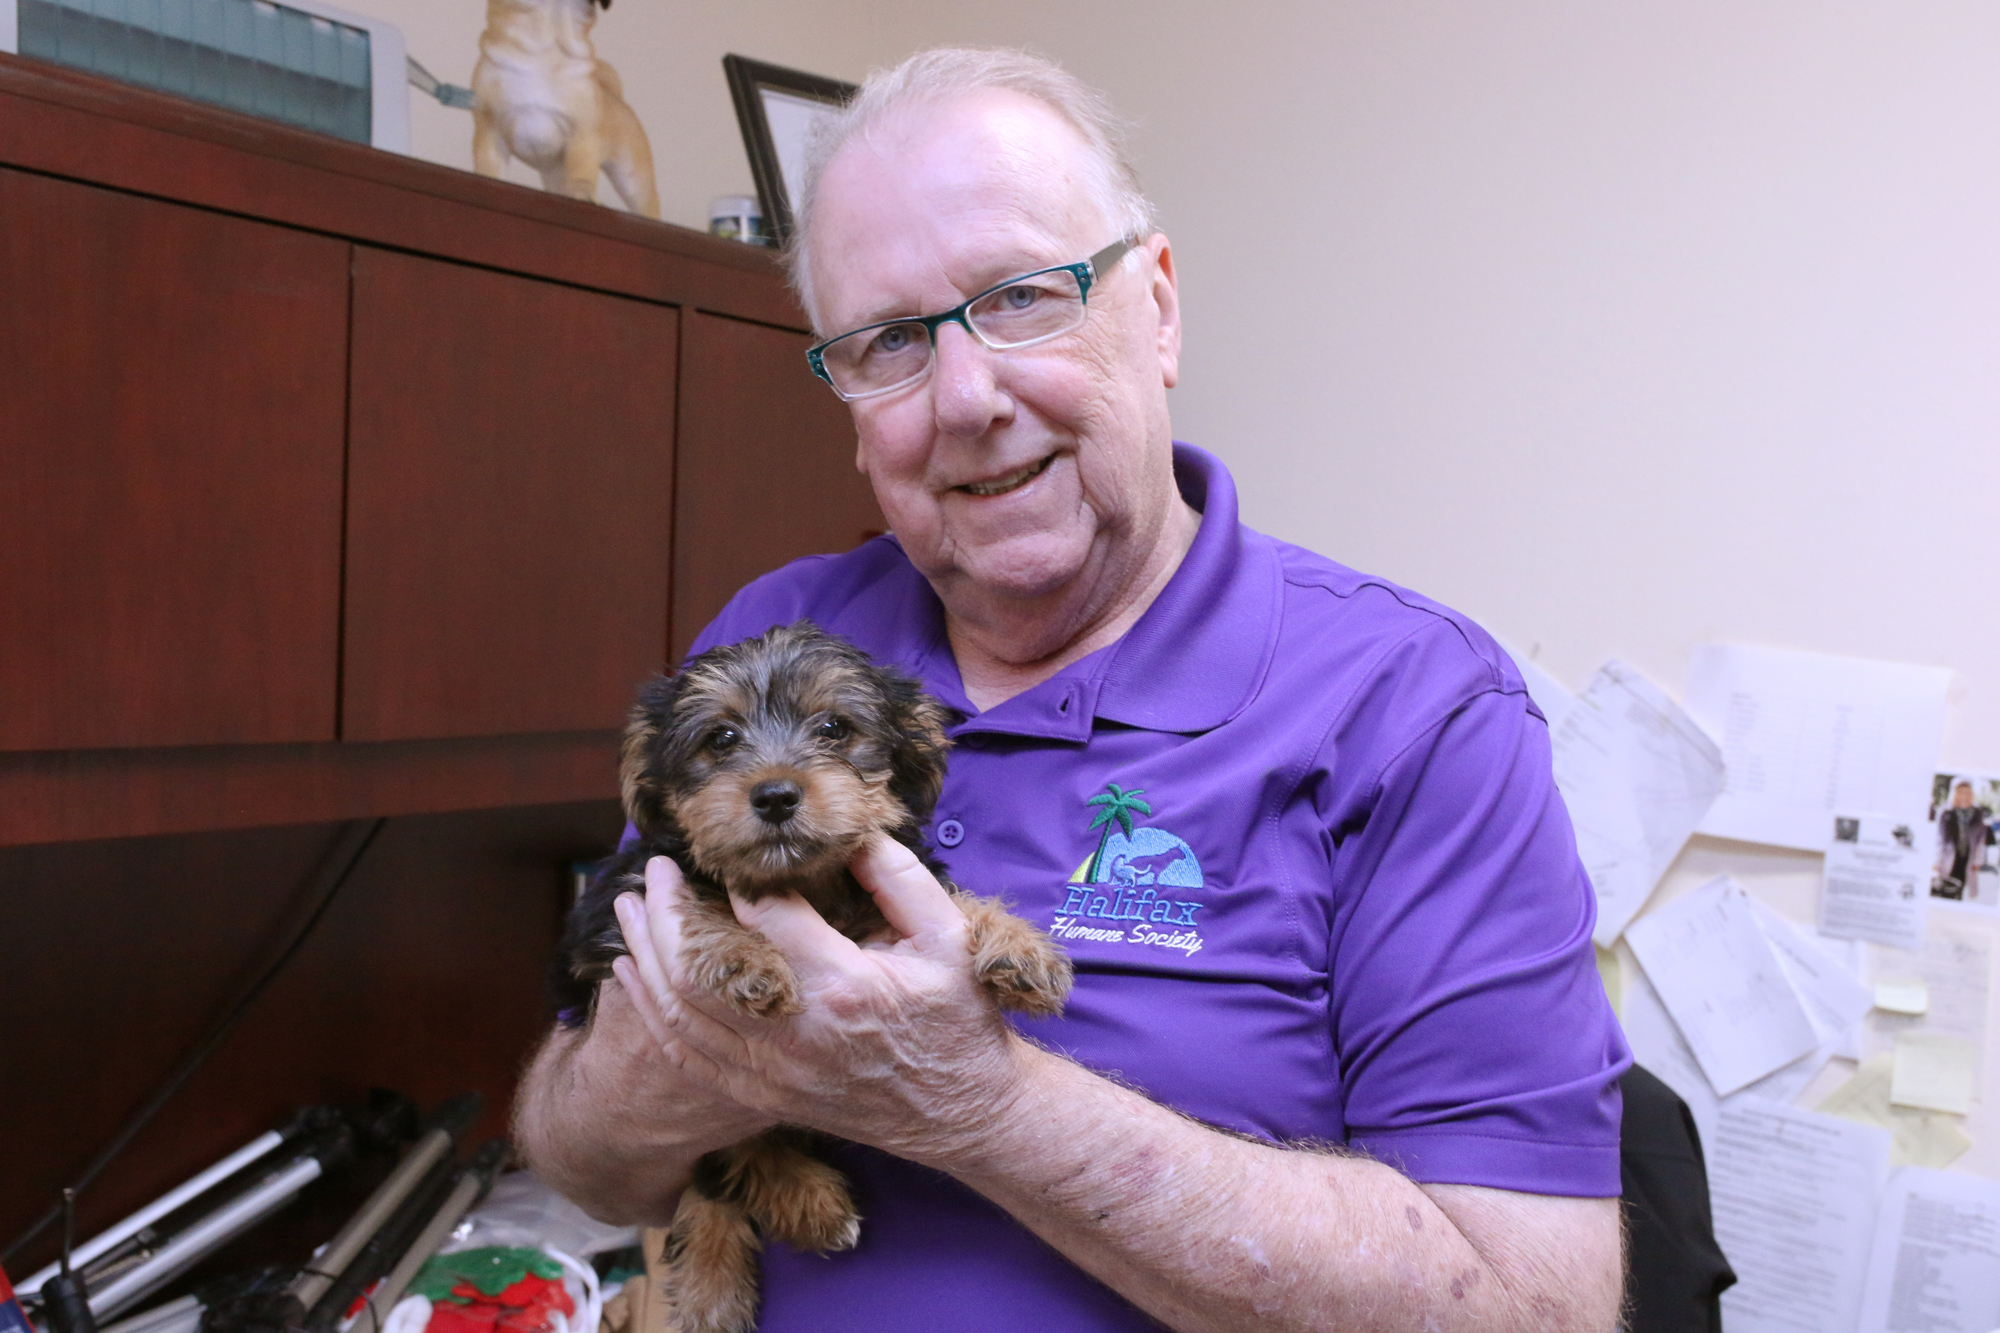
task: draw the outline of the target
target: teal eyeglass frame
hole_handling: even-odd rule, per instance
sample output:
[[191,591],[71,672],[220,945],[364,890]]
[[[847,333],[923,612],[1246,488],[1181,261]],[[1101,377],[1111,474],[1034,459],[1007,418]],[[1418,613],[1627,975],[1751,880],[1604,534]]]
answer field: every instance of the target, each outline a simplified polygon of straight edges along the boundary
[[[845,401],[855,401],[895,392],[925,377],[935,360],[938,328],[947,323],[957,322],[973,339],[990,350],[1001,351],[1035,345],[1074,331],[1075,327],[1020,343],[992,344],[965,318],[970,308],[983,299],[1027,279],[1057,272],[1070,272],[1078,284],[1080,303],[1087,312],[1089,294],[1099,277],[1134,247],[1136,241],[1122,237],[1084,260],[1070,264],[1053,266],[1012,277],[981,291],[949,311],[927,316],[907,316],[878,321],[846,332],[807,349],[806,356],[813,373]],[[840,390],[824,366],[823,352],[832,344],[875,329],[908,324],[922,325],[933,351],[923,370],[907,381],[853,397]]]

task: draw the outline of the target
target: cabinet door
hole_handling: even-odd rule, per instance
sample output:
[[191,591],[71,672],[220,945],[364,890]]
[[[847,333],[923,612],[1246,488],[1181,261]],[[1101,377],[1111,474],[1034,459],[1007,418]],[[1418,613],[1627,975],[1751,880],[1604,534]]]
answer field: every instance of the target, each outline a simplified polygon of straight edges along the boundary
[[670,568],[678,312],[673,308],[435,260],[357,247],[355,259],[342,739],[366,741],[616,728],[639,681],[665,659]]
[[333,239],[0,168],[0,751],[332,740],[335,724],[348,245]]
[[673,652],[677,658],[738,589],[758,576],[803,555],[844,551],[885,530],[869,484],[855,469],[855,436],[848,410],[810,371],[803,354],[811,341],[806,335],[706,313],[690,313],[686,322],[676,525]]

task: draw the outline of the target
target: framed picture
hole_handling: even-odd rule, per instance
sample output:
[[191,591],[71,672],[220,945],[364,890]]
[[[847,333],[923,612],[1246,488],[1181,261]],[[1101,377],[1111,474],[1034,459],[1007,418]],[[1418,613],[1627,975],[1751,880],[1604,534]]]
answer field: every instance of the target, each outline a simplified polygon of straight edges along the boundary
[[858,90],[854,85],[729,54],[722,59],[763,212],[765,235],[780,246],[791,236],[793,221],[791,202],[800,187],[806,139],[813,125],[824,115],[845,103]]

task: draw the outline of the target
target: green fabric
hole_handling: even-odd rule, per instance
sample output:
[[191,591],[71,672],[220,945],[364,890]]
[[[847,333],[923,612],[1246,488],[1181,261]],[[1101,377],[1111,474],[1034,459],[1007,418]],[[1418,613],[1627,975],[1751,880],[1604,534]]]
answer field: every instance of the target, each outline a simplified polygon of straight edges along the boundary
[[564,1274],[560,1264],[539,1249],[520,1247],[483,1247],[432,1256],[422,1267],[408,1289],[410,1294],[422,1295],[434,1302],[450,1299],[466,1302],[464,1297],[453,1294],[462,1281],[485,1296],[494,1296],[531,1274],[548,1280],[560,1280]]

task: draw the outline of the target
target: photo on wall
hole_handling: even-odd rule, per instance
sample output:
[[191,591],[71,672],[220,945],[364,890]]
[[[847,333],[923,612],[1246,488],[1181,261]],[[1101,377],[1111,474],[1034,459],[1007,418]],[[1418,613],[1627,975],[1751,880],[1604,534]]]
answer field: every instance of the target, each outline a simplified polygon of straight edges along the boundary
[[761,205],[764,233],[771,243],[782,246],[790,239],[793,222],[793,203],[800,193],[807,142],[816,123],[851,99],[859,89],[852,84],[731,54],[722,59]]
[[2000,802],[2000,774],[1960,773],[1935,773],[1929,805],[1929,835],[1934,856],[1931,879],[1931,898],[2000,912]]

